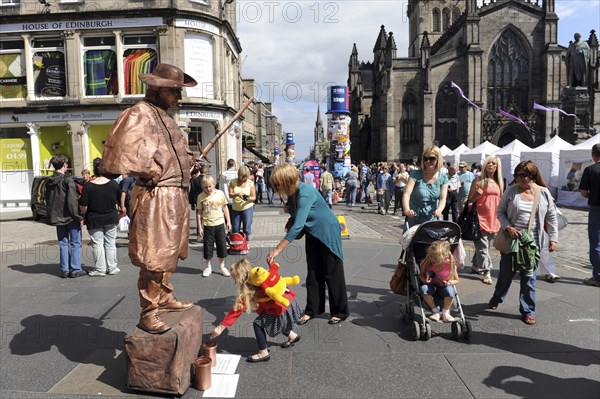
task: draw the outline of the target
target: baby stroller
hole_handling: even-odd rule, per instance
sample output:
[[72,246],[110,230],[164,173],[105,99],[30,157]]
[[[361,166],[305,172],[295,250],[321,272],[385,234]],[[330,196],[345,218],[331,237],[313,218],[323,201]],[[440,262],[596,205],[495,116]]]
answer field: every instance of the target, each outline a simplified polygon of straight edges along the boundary
[[[404,238],[409,243],[403,242],[403,249],[398,262],[405,264],[407,271],[407,303],[400,304],[400,309],[403,319],[410,318],[412,322],[412,336],[414,340],[420,339],[428,341],[431,337],[431,327],[429,319],[425,315],[422,299],[419,290],[421,283],[419,278],[421,261],[426,255],[427,250],[432,241],[443,240],[449,242],[454,254],[461,236],[461,229],[457,224],[449,221],[430,221],[414,227],[406,232]],[[465,340],[470,341],[472,334],[472,328],[470,322],[465,320],[459,297],[457,292],[453,302],[459,313],[459,317],[451,325],[452,337],[457,340],[462,333]],[[415,305],[418,306],[421,316],[420,322],[415,319]]]

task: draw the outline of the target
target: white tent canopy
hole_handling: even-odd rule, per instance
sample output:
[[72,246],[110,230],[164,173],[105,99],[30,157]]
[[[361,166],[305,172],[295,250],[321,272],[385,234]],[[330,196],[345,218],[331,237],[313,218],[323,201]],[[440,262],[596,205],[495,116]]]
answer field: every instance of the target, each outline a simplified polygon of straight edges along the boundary
[[500,148],[493,144],[488,141],[486,141],[474,148],[460,154],[460,161],[464,161],[470,165],[476,162],[477,163],[482,164],[486,157],[493,152],[494,152]]
[[498,150],[488,155],[495,155],[500,161],[501,165],[501,170],[503,178],[508,182],[512,181],[511,177],[515,168],[521,160],[521,152],[527,150],[531,150],[531,148],[521,142],[517,138],[510,143]]
[[593,163],[591,152],[592,147],[596,144],[600,143],[600,134],[597,134],[584,142],[560,151],[559,183],[557,204],[578,207],[587,207],[587,199],[582,197],[579,192],[579,185],[584,169]]
[[445,162],[449,162],[451,164],[458,164],[460,160],[459,158],[462,153],[469,150],[469,148],[465,144],[461,144],[460,146],[448,153],[443,155]]
[[559,185],[559,159],[560,151],[572,147],[572,145],[559,137],[557,134],[551,140],[534,149],[521,151],[521,160],[531,160],[536,163],[544,180],[549,187],[553,195],[556,195],[556,191]]
[[444,156],[451,152],[452,150],[448,147],[446,145],[442,145],[440,148],[440,150],[442,154],[442,156]]

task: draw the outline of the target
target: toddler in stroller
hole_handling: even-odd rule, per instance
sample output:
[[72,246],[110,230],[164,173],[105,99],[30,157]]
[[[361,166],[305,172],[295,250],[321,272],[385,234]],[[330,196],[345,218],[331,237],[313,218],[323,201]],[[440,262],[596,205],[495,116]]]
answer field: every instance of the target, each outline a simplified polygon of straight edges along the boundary
[[[454,317],[450,315],[450,309],[453,299],[456,295],[456,290],[454,285],[458,283],[459,279],[455,263],[450,244],[446,241],[434,241],[427,250],[427,254],[420,264],[420,273],[419,278],[423,284],[420,287],[420,293],[423,297],[424,302],[430,307],[432,314],[429,319],[437,322],[441,321],[450,323],[455,321]],[[434,296],[442,297],[443,301],[442,309],[440,318],[440,308],[435,302]]]
[[[457,270],[463,266],[466,255],[460,239],[461,233],[460,227],[455,223],[448,221],[430,221],[412,227],[404,233],[402,243],[403,248],[399,261],[399,266],[403,265],[407,272],[405,295],[407,299],[406,303],[401,303],[400,310],[403,317],[412,320],[412,336],[415,340],[419,339],[428,340],[432,335],[430,321],[441,321],[451,323],[452,338],[457,339],[462,335],[468,342],[471,338],[472,330],[470,322],[466,320],[460,303],[459,295],[454,285],[459,281]],[[429,318],[425,317],[424,302],[430,307],[433,313]],[[453,316],[449,313],[453,303],[456,307],[457,314]],[[441,311],[436,303],[436,299],[441,299]],[[415,313],[415,307],[419,312],[419,318]]]

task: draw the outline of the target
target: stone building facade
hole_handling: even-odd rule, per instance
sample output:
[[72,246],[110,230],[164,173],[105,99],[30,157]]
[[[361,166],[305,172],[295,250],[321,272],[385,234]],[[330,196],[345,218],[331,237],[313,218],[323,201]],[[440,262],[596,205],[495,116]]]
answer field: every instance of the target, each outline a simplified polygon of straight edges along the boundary
[[[581,139],[560,112],[541,112],[533,109],[533,102],[549,107],[563,107],[562,95],[567,85],[567,73],[564,58],[566,48],[557,43],[558,17],[555,12],[555,0],[484,0],[481,5],[475,0],[409,0],[407,14],[409,21],[409,38],[408,57],[398,58],[394,36],[382,26],[373,49],[373,61],[360,62],[355,44],[350,55],[348,83],[351,93],[352,123],[351,127],[352,159],[372,161],[408,161],[421,154],[423,147],[434,142],[454,148],[463,143],[472,148],[487,140],[501,147],[517,138],[532,148],[541,144],[556,134],[571,142]],[[595,68],[591,65],[589,86],[583,90],[589,93],[589,120],[583,128],[591,134],[600,127],[598,67],[596,60]],[[459,86],[467,97],[484,110],[479,110],[462,99],[450,82]],[[527,127],[500,114],[499,108],[526,121]],[[595,42],[597,59],[597,40],[593,31],[588,41],[592,47]]]
[[[257,162],[272,163],[276,162],[275,148],[281,151],[283,147],[283,131],[282,124],[278,122],[278,118],[272,113],[272,103],[262,102],[255,98],[252,103],[243,114],[244,119],[242,143],[243,151],[243,162]],[[243,95],[245,101],[256,96],[256,88],[254,79],[243,79]]]
[[[0,107],[0,138],[2,151],[0,199],[3,207],[27,206],[32,177],[51,173],[48,160],[57,153],[68,155],[72,175],[80,175],[82,169],[90,169],[91,161],[102,154],[106,135],[120,112],[143,98],[146,88],[138,78],[139,73],[151,72],[157,63],[170,63],[178,66],[198,81],[198,86],[184,89],[178,109],[174,111],[174,117],[188,138],[191,150],[197,150],[197,142],[205,146],[240,108],[243,100],[240,60],[241,44],[236,34],[236,3],[231,0],[114,0],[110,1],[58,0],[43,2],[36,0],[3,0],[0,9]],[[242,160],[242,135],[244,120],[239,118],[208,155],[210,174],[217,176],[224,170],[228,159]]]

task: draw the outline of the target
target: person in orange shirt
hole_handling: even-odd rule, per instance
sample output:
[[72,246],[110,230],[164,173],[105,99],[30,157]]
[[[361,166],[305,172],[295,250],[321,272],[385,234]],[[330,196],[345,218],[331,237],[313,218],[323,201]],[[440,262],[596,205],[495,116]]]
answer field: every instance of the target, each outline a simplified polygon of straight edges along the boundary
[[491,272],[493,265],[489,250],[492,240],[500,229],[500,223],[497,218],[497,209],[504,190],[504,184],[501,172],[501,164],[500,159],[494,156],[488,156],[485,160],[482,167],[482,174],[472,183],[467,202],[475,204],[479,219],[481,235],[478,239],[474,240],[475,252],[473,259],[471,271],[476,274],[483,274],[483,283],[489,285],[493,283],[491,276]]

